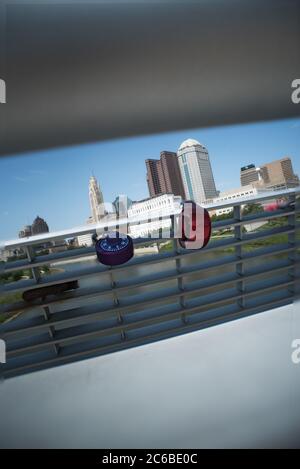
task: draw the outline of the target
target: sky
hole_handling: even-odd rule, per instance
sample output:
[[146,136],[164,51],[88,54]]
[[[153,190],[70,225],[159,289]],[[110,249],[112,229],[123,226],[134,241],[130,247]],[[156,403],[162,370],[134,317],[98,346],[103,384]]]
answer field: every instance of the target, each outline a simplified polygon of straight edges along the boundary
[[240,167],[252,163],[259,165],[286,156],[291,156],[294,170],[300,176],[300,118],[277,121],[200,129],[194,129],[121,139],[42,151],[0,158],[0,241],[16,238],[20,229],[27,224],[31,224],[37,215],[45,219],[51,231],[65,229],[84,224],[90,214],[88,191],[89,178],[93,173],[98,180],[106,202],[112,202],[118,194],[126,194],[132,201],[148,197],[145,162],[146,158],[158,158],[161,150],[177,151],[182,141],[188,138],[196,139],[208,149],[217,189],[221,191],[240,187],[239,173]]

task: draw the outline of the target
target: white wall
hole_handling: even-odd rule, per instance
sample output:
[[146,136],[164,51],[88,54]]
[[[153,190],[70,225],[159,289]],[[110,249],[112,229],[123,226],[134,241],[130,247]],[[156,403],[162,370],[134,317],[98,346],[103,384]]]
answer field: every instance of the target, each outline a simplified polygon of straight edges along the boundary
[[243,447],[264,446],[273,447],[296,446],[300,441],[300,411],[299,400],[300,378],[300,365],[294,365],[291,360],[291,340],[300,337],[300,304],[278,309],[255,316],[187,335],[129,350],[8,380],[0,385],[0,447],[147,447],[151,448],[186,447]]

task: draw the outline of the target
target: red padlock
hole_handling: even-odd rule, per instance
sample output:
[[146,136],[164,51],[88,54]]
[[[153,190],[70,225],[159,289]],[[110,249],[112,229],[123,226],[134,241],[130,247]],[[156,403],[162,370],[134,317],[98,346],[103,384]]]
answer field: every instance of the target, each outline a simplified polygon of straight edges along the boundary
[[181,237],[179,240],[179,245],[185,249],[200,249],[206,246],[210,239],[211,235],[211,222],[209,214],[207,210],[192,201],[184,201],[182,209],[180,221]]

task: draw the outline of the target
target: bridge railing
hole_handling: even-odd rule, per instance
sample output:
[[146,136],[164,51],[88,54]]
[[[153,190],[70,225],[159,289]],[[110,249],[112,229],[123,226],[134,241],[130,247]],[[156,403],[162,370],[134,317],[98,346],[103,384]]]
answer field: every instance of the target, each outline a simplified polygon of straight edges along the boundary
[[[113,267],[107,267],[97,262],[93,246],[55,252],[41,251],[38,246],[79,235],[104,231],[108,228],[107,224],[89,225],[79,228],[6,242],[2,247],[6,249],[22,249],[27,257],[0,264],[2,272],[0,315],[0,338],[6,342],[7,363],[0,365],[0,371],[4,377],[12,376],[124,349],[259,313],[293,302],[300,290],[299,280],[300,240],[299,236],[300,220],[299,193],[296,189],[265,193],[246,199],[238,199],[207,206],[210,211],[233,206],[233,211],[224,219],[214,221],[211,242],[202,250],[183,250],[176,239],[135,240],[136,255],[128,263]],[[22,293],[28,290],[67,282],[77,280],[80,288],[60,294],[52,295],[29,302],[22,301]],[[285,208],[269,212],[253,208],[257,204],[265,204],[276,198],[284,198],[290,202]],[[14,281],[14,273],[27,271],[27,277]],[[245,205],[251,206],[252,210],[243,209]]]

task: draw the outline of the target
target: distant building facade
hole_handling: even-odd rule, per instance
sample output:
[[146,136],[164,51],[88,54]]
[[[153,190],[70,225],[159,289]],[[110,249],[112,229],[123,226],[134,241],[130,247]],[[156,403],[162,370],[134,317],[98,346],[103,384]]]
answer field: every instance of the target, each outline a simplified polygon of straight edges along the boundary
[[124,196],[120,195],[122,196],[117,196],[113,203],[112,203],[115,213],[117,217],[121,216],[127,216],[128,209],[132,206],[133,202],[132,200],[125,195]]
[[277,190],[291,188],[299,186],[299,177],[295,174],[293,170],[291,158],[285,157],[262,165],[258,168],[253,164],[241,168],[240,177],[242,186],[252,183],[258,187],[273,190]]
[[159,195],[172,193],[176,196],[185,197],[185,193],[179,167],[177,154],[175,152],[165,151],[160,152],[160,159],[146,159],[147,177],[147,181],[150,197],[154,197]]
[[24,253],[22,248],[17,249],[5,248],[1,248],[0,246],[0,261],[4,261],[5,262],[11,259],[13,259],[18,258],[21,254],[25,258]]
[[26,225],[20,230],[18,234],[19,238],[23,238],[35,235],[49,232],[49,228],[48,225],[44,219],[38,216],[37,216],[33,222],[32,225]]
[[147,159],[145,163],[146,163],[147,175],[147,181],[149,193],[150,197],[154,197],[158,195],[163,193],[162,175],[161,164],[160,160],[154,159]]
[[64,240],[53,240],[52,239],[51,244],[49,247],[49,251],[50,253],[63,252],[67,250],[68,246],[67,242]]
[[299,177],[294,173],[291,160],[289,157],[284,157],[284,158],[270,162],[265,164],[260,167],[260,172],[266,188],[270,188],[276,190],[287,188],[291,188],[299,186]]
[[21,229],[18,236],[20,237],[18,238],[23,238],[28,237],[32,235],[32,229],[31,225],[27,225],[22,229]]
[[185,194],[183,183],[179,166],[178,157],[176,153],[177,152],[163,151],[160,154],[160,159],[164,182],[164,193],[182,197],[184,200]]
[[215,183],[207,149],[195,139],[186,139],[180,146],[177,153],[181,175],[185,192],[185,198],[190,199],[200,204],[205,200],[217,197],[218,193],[216,189]]
[[258,168],[253,164],[249,164],[249,165],[242,167],[240,171],[240,176],[241,186],[247,186],[251,184],[259,182],[261,178],[260,177],[259,168]]
[[78,246],[82,247],[85,246],[92,246],[93,242],[92,239],[92,235],[90,234],[84,234],[86,235],[81,235],[77,237],[77,242]]
[[[87,234],[79,235],[77,238],[77,242],[78,246],[92,246],[93,243],[92,238],[92,234],[88,233]],[[93,224],[94,222],[94,221],[91,215],[87,220],[86,222],[87,226],[89,224]]]
[[[256,186],[255,184],[250,184],[242,187],[222,192],[215,198],[206,202],[202,205],[204,206],[208,203],[218,204],[218,203],[230,201],[235,201],[239,199],[245,199],[245,204],[240,206],[243,208],[247,203],[247,198],[252,197],[260,193],[266,192],[265,190]],[[233,205],[228,207],[224,207],[213,211],[210,213],[217,215],[217,216],[230,213],[233,209]]]
[[[182,198],[173,194],[164,194],[156,197],[145,199],[140,201],[134,202],[128,212],[128,218],[141,218],[149,216],[154,218],[179,212],[180,210]],[[171,225],[170,218],[163,220],[154,220],[149,223],[147,222],[134,225],[130,225],[129,233],[134,237],[139,237],[148,236],[148,233],[162,229],[169,229]]]

